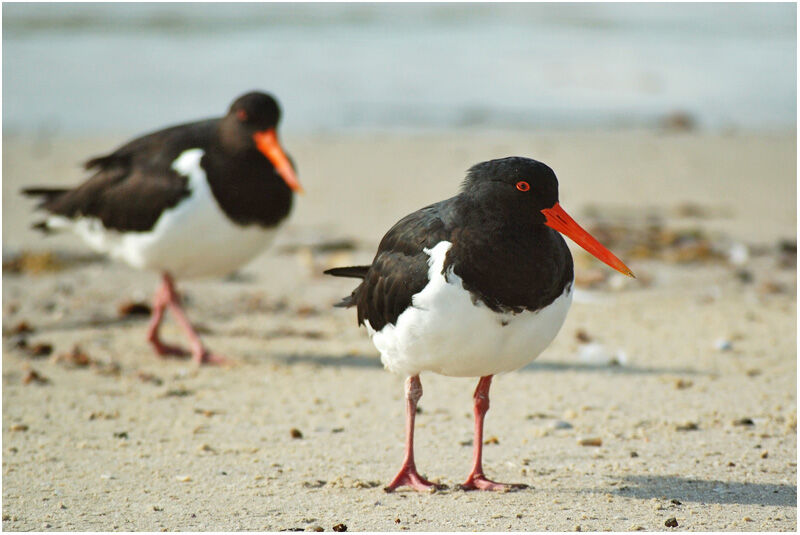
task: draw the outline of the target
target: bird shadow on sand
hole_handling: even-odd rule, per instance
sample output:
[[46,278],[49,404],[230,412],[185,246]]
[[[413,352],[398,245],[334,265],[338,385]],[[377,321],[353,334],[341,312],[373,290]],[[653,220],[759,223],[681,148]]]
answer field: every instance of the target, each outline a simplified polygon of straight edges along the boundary
[[[129,317],[90,317],[74,319],[61,320],[48,324],[35,324],[33,334],[43,334],[91,329],[102,329],[108,327],[114,327],[139,324],[147,320],[147,316],[142,317],[133,316]],[[14,334],[11,329],[6,330],[10,332],[3,333],[5,338]]]
[[[532,363],[518,370],[524,372],[563,372],[572,371],[593,373],[628,374],[636,375],[645,374],[677,374],[704,375],[708,372],[685,368],[673,368],[647,367],[592,364],[573,362],[552,362],[545,361]],[[284,365],[304,364],[327,367],[341,367],[362,368],[383,369],[379,355],[350,355],[306,354],[300,355],[284,354],[272,357]]]
[[634,475],[621,478],[624,484],[612,491],[620,496],[647,500],[664,497],[685,502],[724,504],[779,506],[797,506],[797,489],[796,485],[760,483],[748,483],[732,481],[705,480],[672,476],[651,476]]
[[322,355],[309,354],[301,355],[284,355],[275,355],[273,359],[286,365],[305,364],[317,366],[330,367],[369,368],[379,370],[383,370],[383,365],[377,355],[373,356],[347,355],[342,356]]
[[710,373],[689,368],[649,367],[645,366],[610,364],[601,364],[576,362],[535,361],[518,370],[523,372],[564,371],[616,374],[627,375],[672,374],[706,375]]

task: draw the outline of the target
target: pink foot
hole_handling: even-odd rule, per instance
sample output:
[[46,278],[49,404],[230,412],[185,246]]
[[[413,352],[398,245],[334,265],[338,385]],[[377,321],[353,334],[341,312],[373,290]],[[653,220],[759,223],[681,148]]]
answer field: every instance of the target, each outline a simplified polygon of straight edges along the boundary
[[186,357],[189,353],[188,351],[178,346],[166,344],[157,339],[155,340],[149,340],[154,350],[159,357]]
[[523,484],[508,484],[498,483],[487,479],[483,473],[482,461],[484,417],[489,408],[489,391],[492,379],[492,375],[481,377],[474,393],[474,411],[475,417],[473,467],[466,481],[459,487],[464,490],[475,490],[508,491],[528,488]]
[[[209,352],[204,346],[200,338],[188,319],[181,305],[179,297],[174,287],[174,283],[168,273],[163,273],[162,278],[162,283],[155,294],[153,310],[147,337],[157,354],[162,357],[168,356],[181,357],[191,356],[193,362],[198,365],[208,364],[217,365],[227,365],[235,363],[223,356]],[[179,325],[183,328],[190,343],[191,350],[187,351],[180,347],[162,343],[159,337],[159,329],[165,310],[168,306],[173,313]]]
[[214,365],[220,365],[224,366],[229,365],[233,365],[235,361],[221,355],[204,350],[200,353],[193,354],[192,361],[199,365],[207,364]]
[[383,489],[387,492],[392,492],[400,486],[409,486],[418,491],[426,491],[431,492],[445,487],[429,481],[420,476],[415,466],[413,441],[416,410],[417,404],[422,394],[422,388],[419,375],[407,377],[405,388],[406,392],[406,450],[404,460],[400,470],[390,484]]
[[399,487],[404,486],[408,486],[418,491],[425,491],[429,492],[445,488],[444,486],[429,481],[420,476],[414,466],[404,465],[399,472],[388,486],[383,489],[387,492],[392,492]]
[[482,474],[475,475],[471,475],[460,487],[463,490],[480,490],[499,491],[503,492],[528,488],[528,485],[522,484],[508,484],[495,482],[488,479]]

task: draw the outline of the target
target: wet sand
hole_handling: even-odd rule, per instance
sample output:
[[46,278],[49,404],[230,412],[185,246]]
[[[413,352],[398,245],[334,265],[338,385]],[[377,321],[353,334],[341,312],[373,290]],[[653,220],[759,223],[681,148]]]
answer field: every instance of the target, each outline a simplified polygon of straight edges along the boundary
[[[228,279],[179,282],[190,312],[211,348],[237,359],[237,367],[196,369],[185,361],[156,359],[145,342],[146,316],[120,318],[119,305],[149,300],[158,277],[95,257],[73,236],[42,237],[30,230],[32,202],[16,195],[25,184],[73,184],[82,178],[79,162],[134,135],[35,139],[5,136],[3,150],[3,529],[8,530],[310,530],[344,524],[350,530],[663,530],[672,517],[680,530],[796,530],[797,479],[796,390],[796,242],[796,138],[794,134],[681,134],[640,131],[396,135],[286,136],[283,142],[296,160],[306,191],[273,247]],[[640,279],[627,282],[575,249],[579,292],[559,337],[535,362],[522,370],[495,378],[486,426],[485,470],[492,479],[529,484],[530,489],[502,494],[455,490],[470,469],[473,380],[424,375],[417,438],[419,471],[451,488],[434,494],[382,491],[403,460],[403,379],[386,372],[353,311],[331,308],[355,283],[320,275],[327,267],[369,261],[382,234],[405,213],[455,193],[467,167],[479,161],[513,154],[535,157],[553,166],[561,182],[561,203],[585,227],[605,222],[620,254]],[[163,331],[170,340],[183,340],[170,318]],[[51,344],[51,355],[32,356],[36,344]],[[617,232],[626,228],[640,241],[628,244]],[[658,236],[666,245],[660,250],[645,236]],[[66,358],[77,345],[86,358]],[[34,332],[19,334],[24,321]]]

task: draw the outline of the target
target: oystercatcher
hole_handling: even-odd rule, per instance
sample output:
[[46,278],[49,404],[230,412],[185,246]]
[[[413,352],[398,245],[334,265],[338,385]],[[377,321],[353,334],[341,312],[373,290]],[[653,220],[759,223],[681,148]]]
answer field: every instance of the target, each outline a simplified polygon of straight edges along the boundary
[[437,486],[416,472],[413,447],[415,411],[422,392],[419,373],[430,372],[459,377],[480,377],[474,396],[474,454],[472,470],[461,488],[499,491],[513,487],[486,479],[482,466],[483,420],[489,405],[489,389],[493,375],[517,369],[532,361],[551,343],[563,323],[572,298],[573,260],[561,232],[599,259],[628,276],[634,275],[625,265],[577,224],[559,205],[557,177],[545,163],[522,157],[510,157],[480,163],[470,168],[459,195],[421,209],[401,219],[384,235],[371,265],[336,268],[324,272],[331,275],[364,279],[359,286],[336,306],[357,307],[358,324],[365,326],[387,369],[407,377],[405,387],[407,413],[405,455],[401,469],[385,490],[390,491],[407,484],[417,490],[430,490]]
[[287,218],[292,206],[293,192],[302,192],[292,164],[280,146],[276,132],[281,112],[273,96],[259,92],[250,92],[235,99],[224,117],[200,121],[167,128],[133,140],[107,155],[88,160],[84,167],[95,174],[74,189],[38,187],[23,190],[24,194],[42,198],[38,207],[50,212],[45,220],[33,226],[43,231],[70,230],[76,233],[94,249],[135,267],[161,272],[162,281],[156,293],[147,337],[158,355],[186,355],[184,349],[163,343],[159,336],[159,328],[165,308],[169,307],[188,336],[192,359],[198,363],[220,363],[226,360],[206,349],[183,311],[173,278],[225,275],[252,259],[271,241],[278,226]]

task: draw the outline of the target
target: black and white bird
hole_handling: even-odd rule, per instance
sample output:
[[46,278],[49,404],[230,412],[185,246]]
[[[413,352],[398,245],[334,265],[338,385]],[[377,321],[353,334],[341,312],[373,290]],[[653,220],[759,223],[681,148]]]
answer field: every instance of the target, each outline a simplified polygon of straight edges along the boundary
[[137,268],[156,271],[163,277],[155,296],[147,339],[159,355],[186,355],[184,349],[163,343],[159,336],[159,328],[165,308],[169,307],[188,336],[192,359],[198,363],[221,363],[226,359],[207,350],[185,315],[173,279],[226,275],[255,257],[271,242],[277,229],[290,213],[294,192],[302,192],[292,164],[280,146],[276,131],[282,111],[273,96],[259,92],[250,92],[235,99],[224,117],[199,121],[168,128],[136,138],[109,154],[85,162],[85,168],[95,174],[73,189],[40,187],[24,189],[22,193],[42,199],[38,207],[48,212],[47,218],[33,226],[44,231],[68,230],[77,234],[94,249]]
[[371,265],[337,268],[325,272],[331,275],[364,279],[338,306],[357,307],[358,324],[365,326],[387,369],[406,377],[406,450],[402,468],[386,489],[390,491],[405,485],[424,491],[437,486],[417,473],[413,449],[415,408],[423,392],[418,374],[428,372],[457,377],[480,377],[474,396],[474,456],[472,469],[462,489],[503,490],[511,486],[488,480],[482,470],[483,419],[489,407],[489,388],[494,374],[512,371],[532,362],[552,341],[563,324],[572,299],[573,259],[562,234],[569,237],[593,255],[625,275],[634,275],[622,262],[584,230],[560,207],[557,180],[553,170],[543,163],[523,157],[509,157],[476,164],[468,172],[459,195],[421,209],[401,219],[384,235]]

